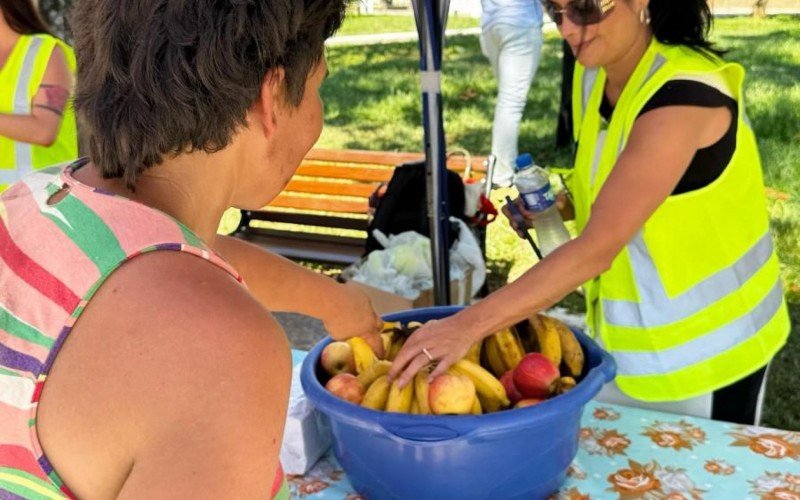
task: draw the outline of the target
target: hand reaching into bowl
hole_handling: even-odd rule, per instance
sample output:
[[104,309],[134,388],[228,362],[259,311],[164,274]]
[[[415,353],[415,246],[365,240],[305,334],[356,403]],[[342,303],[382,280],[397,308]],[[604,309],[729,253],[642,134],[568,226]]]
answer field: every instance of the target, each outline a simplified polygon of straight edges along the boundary
[[411,335],[395,358],[389,373],[389,378],[393,380],[397,379],[401,388],[409,383],[418,372],[429,364],[434,364],[435,366],[429,378],[433,379],[444,372],[452,365],[465,356],[470,347],[482,337],[462,323],[458,314],[441,320],[428,321]]

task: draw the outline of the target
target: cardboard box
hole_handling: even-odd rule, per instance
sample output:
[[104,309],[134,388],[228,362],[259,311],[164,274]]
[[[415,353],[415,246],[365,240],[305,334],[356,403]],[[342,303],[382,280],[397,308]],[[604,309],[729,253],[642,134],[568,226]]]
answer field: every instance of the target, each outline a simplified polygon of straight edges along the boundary
[[[464,278],[460,280],[451,280],[450,285],[450,294],[451,304],[456,305],[465,305],[470,303],[471,299],[471,287],[472,277],[471,272],[466,273]],[[413,308],[431,307],[435,305],[433,289],[422,290],[417,299],[413,300]]]
[[[433,289],[423,290],[417,298],[413,300],[361,283],[350,281],[345,285],[356,287],[365,292],[371,299],[373,307],[378,314],[383,315],[394,312],[418,308],[430,307],[434,305]],[[455,305],[462,305],[470,303],[471,299],[471,271],[462,280],[451,280],[451,303]]]

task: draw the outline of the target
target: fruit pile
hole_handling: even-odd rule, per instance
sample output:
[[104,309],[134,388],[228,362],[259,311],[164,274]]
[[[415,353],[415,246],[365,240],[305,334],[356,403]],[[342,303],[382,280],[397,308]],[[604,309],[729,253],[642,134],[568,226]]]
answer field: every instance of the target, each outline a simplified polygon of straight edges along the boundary
[[429,383],[429,370],[422,370],[414,377],[414,382],[401,389],[396,382],[389,383],[387,375],[394,359],[408,337],[423,324],[411,322],[404,326],[399,323],[385,323],[382,335],[386,359],[379,359],[364,339],[356,337],[344,342],[331,342],[322,351],[320,362],[322,367],[331,377],[325,386],[328,391],[345,400],[374,410],[415,414],[449,415],[490,413],[510,408],[531,406],[568,391],[577,385],[584,369],[584,353],[573,332],[559,320],[540,314],[511,328],[493,334],[472,346],[466,356],[441,375]]

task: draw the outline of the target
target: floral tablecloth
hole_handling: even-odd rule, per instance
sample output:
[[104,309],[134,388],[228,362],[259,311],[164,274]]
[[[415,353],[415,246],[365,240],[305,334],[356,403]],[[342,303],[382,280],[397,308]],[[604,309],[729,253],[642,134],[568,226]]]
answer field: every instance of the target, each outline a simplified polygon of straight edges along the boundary
[[[597,498],[656,499],[726,499],[800,500],[800,433],[757,427],[744,426],[607,404],[591,402],[586,407],[582,422],[579,453],[568,471],[568,479],[554,499],[584,500]],[[292,498],[338,499],[355,500],[361,498],[353,489],[333,456],[329,454],[304,476],[289,476]]]

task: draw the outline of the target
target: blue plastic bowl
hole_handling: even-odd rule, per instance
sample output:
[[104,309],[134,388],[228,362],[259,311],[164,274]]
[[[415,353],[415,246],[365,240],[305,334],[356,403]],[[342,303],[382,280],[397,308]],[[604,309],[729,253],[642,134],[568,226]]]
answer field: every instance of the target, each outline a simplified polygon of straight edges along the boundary
[[[319,342],[304,360],[301,375],[302,386],[308,398],[318,410],[329,417],[333,436],[333,450],[355,489],[369,499],[529,499],[545,498],[557,490],[565,478],[567,468],[577,454],[580,423],[584,406],[615,376],[616,368],[612,357],[581,332],[575,332],[586,354],[586,375],[572,391],[532,407],[477,416],[431,416],[379,412],[351,404],[329,393],[319,381],[327,379],[319,364],[320,352],[331,340],[327,338]],[[401,312],[385,316],[386,321],[425,321],[447,317],[459,311],[462,307],[435,307]]]

